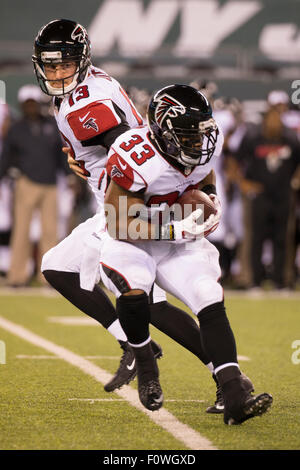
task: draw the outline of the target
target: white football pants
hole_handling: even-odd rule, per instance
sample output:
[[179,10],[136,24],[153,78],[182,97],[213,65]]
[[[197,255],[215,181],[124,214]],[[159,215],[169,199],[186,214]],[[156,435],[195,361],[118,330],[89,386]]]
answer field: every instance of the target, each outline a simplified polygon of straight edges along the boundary
[[[95,282],[100,282],[100,255],[102,242],[92,237],[92,233],[98,233],[103,224],[103,216],[97,213],[96,215],[77,226],[69,235],[58,244],[45,253],[42,259],[41,271],[50,270],[80,273],[82,286],[82,280],[86,281],[84,287],[88,290],[93,290]],[[152,294],[151,300],[155,303],[166,300],[166,295],[164,291],[155,285]],[[95,251],[91,251],[91,240],[99,244]],[[89,258],[96,252],[94,259]]]
[[108,289],[112,291],[117,297],[131,289],[140,289],[150,295],[154,281],[160,288],[175,296],[191,309],[195,315],[205,307],[223,300],[223,290],[218,281],[221,275],[218,250],[205,238],[196,241],[179,244],[172,242],[148,241],[134,244],[106,238],[103,243],[101,251],[101,274],[102,280]]

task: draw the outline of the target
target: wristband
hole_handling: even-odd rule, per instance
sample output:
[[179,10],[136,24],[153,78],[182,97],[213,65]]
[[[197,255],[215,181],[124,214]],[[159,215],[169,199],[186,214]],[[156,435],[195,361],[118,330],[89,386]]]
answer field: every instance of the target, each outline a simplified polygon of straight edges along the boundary
[[174,225],[172,224],[164,224],[166,225],[161,225],[157,226],[156,237],[155,239],[158,240],[167,240],[171,241],[175,240],[175,234]]
[[212,194],[217,195],[216,186],[213,184],[208,184],[204,186],[201,190],[202,191],[209,195]]

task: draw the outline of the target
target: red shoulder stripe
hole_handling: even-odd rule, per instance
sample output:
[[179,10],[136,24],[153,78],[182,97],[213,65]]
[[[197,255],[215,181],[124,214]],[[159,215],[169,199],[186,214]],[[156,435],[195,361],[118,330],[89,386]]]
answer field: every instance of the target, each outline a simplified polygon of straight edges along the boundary
[[100,101],[91,103],[80,109],[72,112],[67,115],[68,122],[76,138],[80,141],[87,140],[112,128],[119,124],[118,118],[111,109],[107,105]]
[[130,190],[131,187],[134,181],[134,174],[132,169],[126,161],[118,154],[114,153],[108,160],[106,168],[109,175],[112,180],[117,184],[126,190]]

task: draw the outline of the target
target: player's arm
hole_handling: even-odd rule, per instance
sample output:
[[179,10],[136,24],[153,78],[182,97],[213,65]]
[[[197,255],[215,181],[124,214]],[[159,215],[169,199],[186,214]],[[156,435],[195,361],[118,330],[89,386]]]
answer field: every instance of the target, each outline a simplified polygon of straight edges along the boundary
[[[121,240],[134,241],[138,241],[136,237],[137,233],[145,235],[139,240],[146,239],[155,239],[155,227],[147,220],[140,218],[141,213],[147,214],[147,207],[144,205],[143,194],[129,191],[123,188],[113,181],[111,181],[106,194],[105,201],[105,206],[107,225],[108,231],[111,237]],[[139,226],[137,228],[137,217]]]
[[199,188],[202,192],[203,191],[209,195],[211,194],[215,194],[216,196],[216,176],[214,170],[210,170],[212,171],[199,183]]
[[[81,142],[84,147],[95,145],[99,145],[103,147],[108,151],[110,147],[113,143],[117,137],[129,129],[128,125],[124,123],[119,125],[102,134],[100,134],[93,138]],[[76,175],[85,180],[88,178],[86,170],[83,167],[80,162],[76,161],[69,147],[63,147],[62,150],[67,156],[67,162],[70,168]]]
[[219,224],[221,217],[221,205],[219,199],[217,195],[216,186],[216,176],[214,170],[210,170],[212,171],[201,181],[199,185],[199,189],[208,194],[210,198],[214,203],[215,207],[217,211],[216,214],[212,214],[205,222],[205,236],[207,236],[214,231],[215,231]]
[[[195,222],[202,216],[202,209],[196,210],[185,219],[178,221],[170,221],[164,224],[160,223],[158,211],[148,212],[148,208],[144,204],[144,194],[150,182],[157,177],[154,168],[149,162],[155,156],[155,152],[148,143],[144,143],[140,135],[136,133],[125,137],[125,141],[119,144],[119,149],[113,145],[110,150],[108,161],[106,167],[111,183],[106,195],[107,211],[115,208],[115,214],[112,210],[112,216],[107,217],[108,221],[108,231],[113,238],[131,241],[144,240],[157,240],[180,241],[192,240],[199,236],[203,236],[203,228]],[[122,205],[126,202],[125,209]],[[151,220],[147,214],[151,214]]]
[[76,161],[72,154],[71,148],[67,147],[62,147],[62,151],[67,155],[67,162],[69,166],[69,167],[76,175],[85,180],[87,180],[86,170],[81,166],[80,162]]
[[185,242],[194,240],[199,237],[201,238],[205,232],[205,227],[197,224],[197,220],[201,217],[202,213],[201,209],[194,211],[185,219],[178,221],[162,224],[157,220],[147,220],[148,209],[144,204],[142,194],[134,193],[124,189],[113,181],[111,181],[105,199],[105,207],[108,232],[112,238],[128,241],[134,241],[161,240],[177,242]]
[[104,99],[91,102],[82,107],[71,112],[66,116],[68,123],[74,135],[83,147],[95,146],[99,145],[108,150],[117,137],[126,131],[130,128],[123,111],[110,99]]
[[[67,116],[67,120],[72,131],[76,139],[81,142],[82,147],[99,146],[108,151],[111,146],[116,139],[118,137],[130,128],[126,120],[124,112],[114,103],[108,99],[106,100],[101,100],[89,103],[81,108],[71,112]],[[69,167],[76,175],[86,180],[88,176],[85,171],[80,162],[76,161],[75,156],[70,148],[64,146],[63,151],[67,154]]]

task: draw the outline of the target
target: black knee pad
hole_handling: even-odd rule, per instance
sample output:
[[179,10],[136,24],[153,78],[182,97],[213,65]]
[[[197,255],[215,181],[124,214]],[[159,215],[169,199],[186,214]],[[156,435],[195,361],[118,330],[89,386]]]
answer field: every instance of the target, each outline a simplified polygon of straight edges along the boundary
[[118,298],[116,303],[117,309],[117,314],[122,327],[125,332],[130,343],[135,344],[139,344],[144,342],[148,339],[149,335],[150,310],[149,307],[147,293],[142,293],[144,294],[128,296],[123,295]]
[[136,295],[122,295],[117,299],[116,303],[117,307],[130,307],[130,311],[134,314],[136,310],[138,311],[140,307],[146,303],[148,304],[148,297],[146,293],[144,291],[144,293]]

